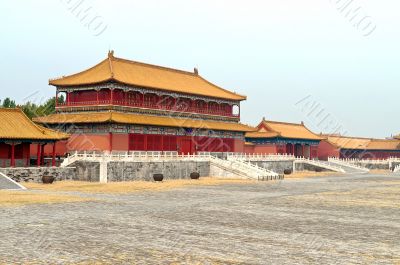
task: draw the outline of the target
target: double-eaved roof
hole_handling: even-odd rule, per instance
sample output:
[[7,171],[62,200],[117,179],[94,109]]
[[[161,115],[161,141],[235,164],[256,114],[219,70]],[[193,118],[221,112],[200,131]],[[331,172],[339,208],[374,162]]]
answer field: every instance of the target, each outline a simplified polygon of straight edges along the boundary
[[34,123],[26,116],[22,110],[18,109],[12,109],[0,108],[0,139],[3,140],[47,140],[51,141],[68,139],[69,135],[45,128]]
[[295,123],[290,123],[274,121],[268,121],[264,119],[258,126],[258,132],[252,132],[246,133],[246,138],[274,138],[278,137],[290,139],[318,140],[319,141],[325,138],[313,133],[302,123],[299,124]]
[[123,84],[159,90],[216,98],[238,101],[245,100],[246,96],[240,95],[222,88],[211,83],[200,76],[197,71],[191,72],[153,65],[114,57],[112,50],[106,59],[91,68],[76,74],[55,79],[49,81],[50,85],[65,87],[78,86],[93,85],[111,81],[115,81]]
[[108,122],[123,124],[147,125],[156,126],[203,129],[243,132],[254,131],[254,128],[240,123],[191,119],[182,117],[182,118],[167,116],[143,115],[144,114],[125,113],[113,111],[109,111],[107,112],[95,112],[54,114],[34,119],[37,122],[43,124],[79,124],[102,123],[110,123]]

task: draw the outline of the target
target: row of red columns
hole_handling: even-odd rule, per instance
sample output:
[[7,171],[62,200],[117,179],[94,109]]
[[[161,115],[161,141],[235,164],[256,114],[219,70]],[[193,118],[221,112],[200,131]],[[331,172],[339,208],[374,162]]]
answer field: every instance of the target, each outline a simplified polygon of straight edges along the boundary
[[[37,145],[37,165],[39,168],[42,164],[43,166],[43,161],[44,155],[43,157],[44,152],[44,148],[46,144],[42,144],[40,143],[38,144]],[[16,166],[15,151],[15,147],[16,145],[13,141],[11,144],[11,152],[10,163],[10,167],[14,167]],[[52,158],[52,166],[55,167],[56,165],[56,142],[53,143]],[[26,159],[26,166],[29,166],[29,162],[30,158],[29,155]]]
[[[37,165],[39,168],[42,164],[43,166],[44,152],[44,148],[46,144],[38,144],[37,149]],[[56,165],[56,142],[53,143],[52,156],[52,166],[55,167]]]
[[[302,144],[301,147],[301,154],[304,158],[305,154],[306,146],[309,146],[309,158],[313,158],[312,155],[312,147],[313,146],[309,145]],[[295,155],[296,151],[296,144],[290,144],[290,150],[287,150],[287,144],[286,147],[286,152],[290,154]]]
[[[114,89],[111,89],[110,92],[110,104],[113,104],[114,102]],[[209,114],[213,114],[210,112],[210,108],[209,104],[206,104],[205,107],[205,113]],[[66,105],[69,106],[70,104],[70,99],[69,92],[67,92],[66,99]],[[96,90],[96,100],[98,106],[100,104],[99,97],[99,90]],[[144,94],[140,94],[142,95],[141,100],[144,105],[145,105],[145,103]],[[58,107],[58,93],[56,93],[56,107]],[[191,101],[189,105],[193,108],[195,104],[195,101]],[[177,100],[178,99],[174,98],[174,104],[176,105]],[[240,117],[240,107],[239,110],[238,116]],[[231,115],[233,114],[232,112]],[[228,114],[227,112],[226,114]]]

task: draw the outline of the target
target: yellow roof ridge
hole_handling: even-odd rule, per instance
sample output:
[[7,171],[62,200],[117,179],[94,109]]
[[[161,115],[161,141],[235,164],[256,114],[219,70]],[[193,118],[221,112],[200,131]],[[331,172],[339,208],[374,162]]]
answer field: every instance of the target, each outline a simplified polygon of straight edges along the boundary
[[[298,123],[294,123],[277,121],[273,121],[267,120],[264,118],[263,119],[259,125],[258,127],[261,125],[263,125],[269,129],[271,131],[276,133],[281,137],[287,137],[292,138],[295,136],[291,137],[287,136],[286,133],[279,131],[278,131],[270,126],[270,124],[273,125],[283,125],[294,126],[298,127],[303,128],[309,133],[314,136],[315,139],[322,140],[326,139],[326,138],[311,131],[304,123],[305,122]],[[301,136],[298,136],[299,139],[303,139]],[[304,138],[304,139],[308,139],[309,138]]]
[[18,109],[20,112],[24,117],[26,119],[32,122],[33,126],[35,127],[44,134],[46,135],[50,135],[52,133],[57,135],[61,138],[68,138],[71,136],[68,134],[64,133],[54,130],[49,129],[37,124],[30,119],[25,113],[22,109]]
[[263,120],[263,122],[272,123],[279,124],[290,125],[303,126],[305,127],[304,123],[299,123],[285,122],[277,121],[267,120]]
[[219,89],[224,91],[225,92],[230,93],[230,94],[242,97],[243,99],[247,99],[247,96],[234,92],[230,91],[219,86],[214,84],[214,83],[211,82],[202,77],[201,75],[197,74],[197,78],[198,77],[207,83]]
[[47,116],[35,118],[35,121],[39,123],[46,124],[71,123],[69,124],[80,123],[99,123],[112,122],[124,124],[136,124],[158,126],[190,128],[208,128],[214,130],[221,130],[247,132],[255,130],[254,128],[237,122],[218,121],[212,120],[200,120],[181,117],[162,116],[143,114],[119,112],[117,111],[109,111],[107,112],[78,113],[62,114],[52,114]]
[[46,128],[35,123],[25,114],[21,108],[0,108],[1,118],[3,125],[0,129],[1,138],[8,139],[19,139],[42,140],[61,140],[68,139],[70,135]]
[[[54,79],[49,79],[49,85],[60,86],[73,86],[93,84],[97,84],[108,81],[114,80],[123,84],[141,86],[158,90],[174,91],[180,93],[187,94],[200,95],[212,98],[220,98],[238,101],[245,100],[246,96],[228,90],[216,85],[200,76],[196,69],[192,72],[141,62],[115,57],[113,51],[110,51],[107,58],[99,63],[83,71],[73,74]],[[151,77],[155,74],[155,78]]]
[[147,63],[132,60],[116,57],[112,56],[111,58],[112,61],[116,60],[117,61],[121,61],[126,63],[137,64],[146,67],[156,68],[158,69],[171,71],[180,73],[187,74],[193,76],[198,76],[198,75],[192,72],[174,68],[163,66]]
[[0,111],[9,112],[20,112],[21,109],[17,107],[15,108],[10,108],[0,107]]
[[113,52],[112,50],[110,54],[109,52],[109,57],[111,61],[115,60],[124,62],[128,63],[137,64],[145,67],[149,67],[180,73],[185,74],[199,78],[211,85],[228,93],[229,93],[246,98],[248,98],[246,96],[230,91],[219,86],[207,80],[197,73],[183,70],[174,68],[157,65],[153,64],[136,61],[117,57],[114,57]]
[[[66,76],[64,75],[60,77],[54,78],[49,79],[49,85],[52,85],[52,82],[57,80],[62,79],[66,77],[72,77],[77,76],[90,71],[96,68],[101,65],[107,61],[109,61],[109,58],[107,58],[105,59],[91,67],[85,70],[77,72],[73,74],[71,74]],[[108,79],[102,80],[105,81],[110,80],[112,79],[112,75],[110,71],[110,77]]]
[[[368,140],[372,140],[377,139],[379,138],[362,137],[352,136],[347,136],[332,134],[322,134],[323,136],[330,137],[342,138],[351,139]],[[383,138],[382,140],[384,140]]]

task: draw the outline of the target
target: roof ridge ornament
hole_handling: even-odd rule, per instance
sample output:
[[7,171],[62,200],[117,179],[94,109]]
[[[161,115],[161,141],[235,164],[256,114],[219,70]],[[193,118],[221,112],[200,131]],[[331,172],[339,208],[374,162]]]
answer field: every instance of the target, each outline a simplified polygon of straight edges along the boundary
[[197,67],[194,68],[194,73],[195,75],[199,75],[199,71]]
[[111,78],[114,78],[114,74],[113,70],[112,61],[114,58],[114,50],[109,50],[108,55],[109,64],[111,76]]

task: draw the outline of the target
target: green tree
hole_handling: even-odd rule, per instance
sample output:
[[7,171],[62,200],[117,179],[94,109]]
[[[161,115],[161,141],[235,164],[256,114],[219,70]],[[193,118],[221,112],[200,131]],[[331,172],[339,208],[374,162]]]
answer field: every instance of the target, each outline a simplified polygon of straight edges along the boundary
[[[2,102],[0,99],[0,105],[4,108],[17,108],[15,107],[21,108],[26,115],[31,119],[35,117],[49,115],[55,112],[55,97],[52,97],[42,104],[38,105],[29,101],[20,105],[16,106],[15,100],[11,100],[11,99],[7,97]],[[64,102],[64,98],[62,95],[58,100],[59,104]]]
[[2,106],[4,108],[15,108],[16,106],[16,105],[15,101],[10,99],[10,97],[9,99],[8,97],[4,99]]

